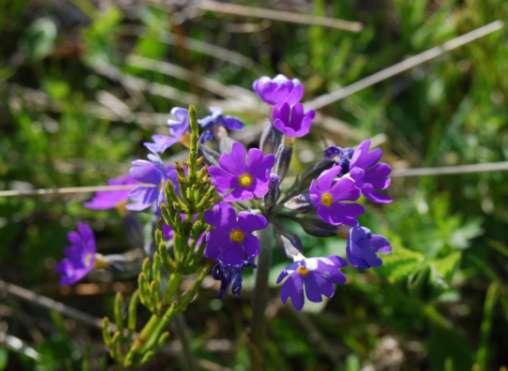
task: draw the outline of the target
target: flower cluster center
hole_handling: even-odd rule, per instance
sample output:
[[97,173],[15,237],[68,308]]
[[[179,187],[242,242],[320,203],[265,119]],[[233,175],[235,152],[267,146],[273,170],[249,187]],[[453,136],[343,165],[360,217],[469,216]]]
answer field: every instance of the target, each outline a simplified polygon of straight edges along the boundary
[[247,173],[243,173],[238,177],[238,181],[241,187],[249,187],[251,186],[253,182],[253,178],[251,174]]
[[240,243],[244,241],[245,236],[243,231],[239,229],[232,229],[230,233],[230,240],[236,243]]
[[299,266],[297,269],[298,274],[303,277],[307,276],[310,272],[310,270],[303,266]]
[[329,207],[333,204],[333,197],[331,193],[329,192],[325,192],[321,195],[321,199],[320,200],[323,205]]

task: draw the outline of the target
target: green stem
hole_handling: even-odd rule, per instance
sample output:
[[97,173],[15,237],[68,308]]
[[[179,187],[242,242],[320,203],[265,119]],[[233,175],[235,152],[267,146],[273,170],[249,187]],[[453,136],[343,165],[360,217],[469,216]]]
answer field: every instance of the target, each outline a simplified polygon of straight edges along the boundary
[[198,272],[192,286],[189,290],[179,297],[177,301],[170,305],[166,310],[163,315],[152,314],[151,318],[144,327],[139,335],[134,341],[128,354],[126,359],[132,359],[134,355],[142,355],[153,349],[156,345],[160,338],[171,322],[175,315],[185,310],[195,296],[197,291],[200,287],[201,283],[208,273],[210,268],[210,264],[205,264]]
[[263,359],[263,348],[266,336],[266,323],[265,312],[269,296],[269,285],[268,280],[272,257],[272,242],[274,238],[273,228],[270,224],[266,229],[261,232],[261,252],[259,256],[257,265],[255,285],[253,293],[253,300],[252,305],[253,311],[253,315],[251,323],[250,348],[251,368],[257,370],[261,370],[265,369]]
[[192,352],[191,341],[188,327],[185,320],[183,314],[180,314],[175,317],[174,324],[176,334],[179,339],[182,346],[182,351],[181,355],[183,366],[185,370],[192,371],[197,370],[196,363],[193,356]]
[[196,168],[198,155],[198,151],[199,129],[196,114],[195,106],[189,105],[189,123],[191,131],[191,138],[189,150],[188,164],[189,168],[189,177],[191,181],[196,179]]

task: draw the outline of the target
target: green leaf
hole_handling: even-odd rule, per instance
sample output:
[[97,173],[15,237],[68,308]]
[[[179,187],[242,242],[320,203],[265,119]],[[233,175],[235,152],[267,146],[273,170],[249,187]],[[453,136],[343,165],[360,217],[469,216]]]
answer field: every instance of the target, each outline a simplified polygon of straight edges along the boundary
[[381,274],[385,275],[389,281],[393,283],[400,281],[416,270],[420,266],[424,259],[424,254],[401,247],[397,238],[395,238],[393,242],[394,249],[392,253],[383,258],[383,265],[380,270]]
[[93,23],[84,32],[84,37],[86,44],[87,60],[93,63],[106,62],[110,62],[115,53],[114,50],[115,32],[122,18],[122,12],[117,8],[112,6],[98,14]]
[[457,251],[453,252],[445,257],[434,261],[430,264],[432,268],[434,273],[436,273],[439,277],[449,281],[455,269],[460,261],[461,257],[461,252]]
[[6,369],[8,362],[8,353],[6,349],[4,348],[0,348],[0,370],[2,370]]
[[20,43],[20,50],[29,61],[37,61],[43,59],[51,53],[54,47],[57,35],[57,28],[54,22],[49,18],[39,18],[29,26]]
[[465,224],[460,228],[455,231],[452,235],[450,239],[450,244],[455,247],[460,249],[464,249],[470,247],[470,241],[474,238],[480,236],[483,232],[481,225],[481,219],[475,219]]

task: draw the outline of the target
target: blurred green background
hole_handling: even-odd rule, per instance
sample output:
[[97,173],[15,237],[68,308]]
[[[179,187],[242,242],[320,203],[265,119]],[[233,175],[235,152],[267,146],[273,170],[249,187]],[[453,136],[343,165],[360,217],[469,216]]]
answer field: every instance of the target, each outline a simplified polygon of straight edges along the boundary
[[[0,189],[24,189],[104,184],[107,179],[128,170],[130,161],[145,154],[142,145],[154,132],[161,132],[170,107],[195,103],[202,114],[210,104],[218,105],[248,122],[247,134],[256,134],[267,110],[248,91],[256,77],[281,73],[303,80],[308,100],[348,84],[408,57],[496,19],[508,19],[508,3],[504,0],[378,0],[243,2],[252,5],[358,21],[364,25],[359,32],[231,15],[180,2],[149,1],[57,0],[50,1],[0,0]],[[395,247],[381,270],[358,273],[346,268],[350,283],[337,289],[335,297],[324,306],[308,306],[302,314],[280,304],[275,286],[268,310],[269,332],[265,358],[273,370],[506,370],[508,342],[508,172],[394,178],[391,193],[396,202],[383,208],[372,207],[363,221],[370,228],[389,237]],[[508,32],[506,28],[319,110],[324,117],[317,121],[311,135],[298,142],[295,169],[319,155],[327,139],[350,147],[369,136],[385,150],[386,158],[400,174],[406,168],[508,161]],[[89,194],[66,196],[0,198],[0,278],[67,304],[98,318],[110,313],[113,291],[133,292],[134,276],[98,272],[73,288],[60,288],[53,268],[62,256],[66,233],[81,219],[91,223],[97,234],[100,253],[118,253],[136,247],[131,217],[119,211],[93,212],[82,207]],[[6,293],[0,285],[0,370],[94,370],[113,369],[106,357],[99,330]],[[216,299],[216,289],[209,284],[186,314],[191,349],[200,370],[247,370],[246,330],[251,313],[248,282],[241,298]],[[145,369],[183,369],[181,345],[176,338]],[[344,253],[344,240],[303,237],[307,255]],[[24,348],[15,349],[5,336],[12,336],[24,342]],[[272,277],[285,263],[281,254],[277,255]]]

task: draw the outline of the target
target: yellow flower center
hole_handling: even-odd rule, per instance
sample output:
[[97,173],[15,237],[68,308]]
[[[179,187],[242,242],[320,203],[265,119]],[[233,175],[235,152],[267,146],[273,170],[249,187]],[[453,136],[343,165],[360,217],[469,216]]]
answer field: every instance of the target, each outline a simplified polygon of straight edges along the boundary
[[321,196],[321,203],[325,206],[330,207],[333,203],[333,196],[328,192],[324,192]]
[[248,173],[242,173],[238,178],[239,185],[246,188],[251,186],[253,182],[253,180],[252,176]]
[[84,262],[85,266],[89,266],[91,262],[92,258],[92,254],[91,253],[87,253],[89,254],[86,254],[84,258]]
[[297,269],[297,273],[301,276],[303,277],[307,276],[310,272],[310,270],[303,266],[299,266]]
[[238,229],[232,229],[230,233],[230,240],[236,243],[240,243],[244,241],[245,236],[242,230]]

